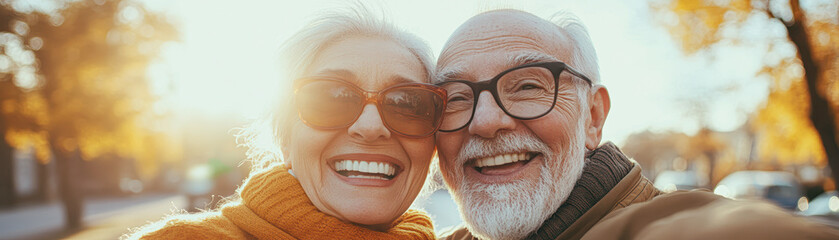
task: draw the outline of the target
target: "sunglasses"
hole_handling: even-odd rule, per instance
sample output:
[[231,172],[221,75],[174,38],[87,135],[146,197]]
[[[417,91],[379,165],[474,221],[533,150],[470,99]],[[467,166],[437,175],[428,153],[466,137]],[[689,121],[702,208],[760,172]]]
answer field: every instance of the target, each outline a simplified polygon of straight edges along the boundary
[[397,84],[376,92],[366,91],[355,85],[340,80],[303,80],[296,84],[294,94],[295,102],[299,117],[304,124],[317,129],[337,129],[349,127],[360,117],[365,105],[372,103],[376,104],[380,116],[386,128],[399,135],[414,138],[418,138],[430,136],[438,130],[442,122],[442,117],[445,106],[446,90],[440,87],[429,84],[415,83],[409,83]]

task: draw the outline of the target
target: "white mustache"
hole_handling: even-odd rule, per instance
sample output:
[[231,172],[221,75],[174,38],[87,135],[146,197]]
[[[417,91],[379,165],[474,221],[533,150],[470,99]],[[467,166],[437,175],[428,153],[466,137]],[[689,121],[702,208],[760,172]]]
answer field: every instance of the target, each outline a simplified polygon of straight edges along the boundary
[[543,142],[531,132],[502,132],[493,138],[483,138],[478,136],[472,135],[468,138],[455,159],[458,166],[464,164],[469,160],[491,156],[508,153],[525,152],[538,152],[544,154],[551,154],[551,149]]

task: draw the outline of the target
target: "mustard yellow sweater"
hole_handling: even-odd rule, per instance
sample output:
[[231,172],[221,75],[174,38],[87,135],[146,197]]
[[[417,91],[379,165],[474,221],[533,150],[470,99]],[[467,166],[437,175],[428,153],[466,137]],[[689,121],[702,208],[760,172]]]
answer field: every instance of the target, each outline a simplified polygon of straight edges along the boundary
[[425,213],[411,209],[395,221],[390,229],[385,232],[377,231],[345,222],[319,211],[311,202],[296,179],[282,166],[277,166],[258,173],[252,174],[245,183],[239,194],[240,200],[226,204],[218,210],[195,214],[176,215],[143,227],[126,238],[131,239],[435,239],[431,220]]

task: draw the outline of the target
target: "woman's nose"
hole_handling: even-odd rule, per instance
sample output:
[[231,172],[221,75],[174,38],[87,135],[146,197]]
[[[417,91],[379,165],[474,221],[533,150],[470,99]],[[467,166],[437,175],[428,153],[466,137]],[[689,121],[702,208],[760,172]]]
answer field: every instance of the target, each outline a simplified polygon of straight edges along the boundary
[[378,140],[390,138],[391,132],[386,127],[380,115],[376,105],[371,103],[366,105],[363,109],[361,114],[357,120],[348,128],[348,133],[351,137],[368,142],[373,142]]

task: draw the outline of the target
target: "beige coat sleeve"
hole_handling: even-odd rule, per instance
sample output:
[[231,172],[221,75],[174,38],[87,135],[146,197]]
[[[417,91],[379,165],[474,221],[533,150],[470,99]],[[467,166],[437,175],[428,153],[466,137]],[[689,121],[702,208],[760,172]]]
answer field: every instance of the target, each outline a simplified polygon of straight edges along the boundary
[[835,239],[839,239],[839,230],[813,222],[803,217],[794,215],[765,201],[747,200],[731,200],[706,191],[695,190],[678,192],[662,195],[644,203],[635,204],[609,214],[587,232],[583,239]]

